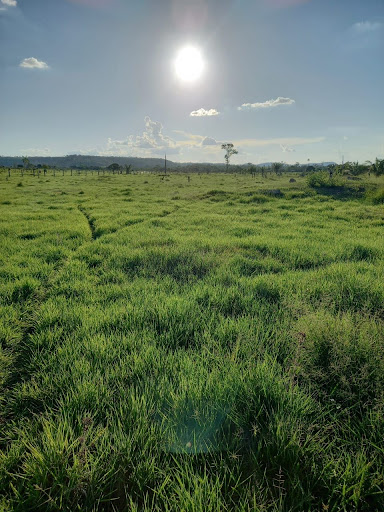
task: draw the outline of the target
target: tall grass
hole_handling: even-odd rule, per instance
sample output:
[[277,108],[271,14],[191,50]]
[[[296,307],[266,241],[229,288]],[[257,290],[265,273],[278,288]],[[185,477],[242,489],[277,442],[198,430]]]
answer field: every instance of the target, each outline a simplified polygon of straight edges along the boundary
[[[1,281],[0,286],[0,386],[0,511],[48,510],[173,511],[379,511],[384,509],[384,471],[382,442],[384,431],[384,259],[383,214],[381,206],[362,196],[315,193],[302,178],[290,185],[289,176],[268,178],[256,184],[250,176],[195,175],[189,183],[184,175],[172,175],[165,181],[154,175],[49,177],[47,182],[31,176],[13,180],[0,175],[3,184],[0,200]],[[267,191],[279,188],[279,196]]]

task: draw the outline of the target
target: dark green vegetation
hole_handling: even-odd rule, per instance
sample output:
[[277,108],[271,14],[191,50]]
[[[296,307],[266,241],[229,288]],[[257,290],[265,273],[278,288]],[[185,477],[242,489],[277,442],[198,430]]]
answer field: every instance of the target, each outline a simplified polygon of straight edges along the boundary
[[0,277],[0,357],[2,396],[0,407],[0,510],[5,511],[250,511],[384,511],[384,241],[383,178],[363,176],[359,181],[322,182],[309,188],[305,178],[273,177],[194,175],[189,182],[186,176],[125,175],[17,176],[0,175]]

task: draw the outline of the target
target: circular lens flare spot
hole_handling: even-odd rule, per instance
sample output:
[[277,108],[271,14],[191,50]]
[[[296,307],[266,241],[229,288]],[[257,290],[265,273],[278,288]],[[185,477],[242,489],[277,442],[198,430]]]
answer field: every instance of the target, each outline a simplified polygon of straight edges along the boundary
[[200,77],[202,73],[204,68],[204,64],[203,59],[201,53],[197,48],[193,47],[185,47],[179,51],[175,61],[175,70],[177,76],[180,80],[188,82],[192,82],[196,80]]

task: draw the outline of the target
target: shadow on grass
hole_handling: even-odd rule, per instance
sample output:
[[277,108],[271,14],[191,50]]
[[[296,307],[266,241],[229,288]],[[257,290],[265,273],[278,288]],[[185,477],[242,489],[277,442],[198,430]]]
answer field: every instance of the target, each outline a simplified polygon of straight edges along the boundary
[[336,186],[326,186],[322,187],[315,187],[317,194],[325,196],[344,201],[350,200],[354,200],[363,198],[367,190],[363,187],[358,187]]

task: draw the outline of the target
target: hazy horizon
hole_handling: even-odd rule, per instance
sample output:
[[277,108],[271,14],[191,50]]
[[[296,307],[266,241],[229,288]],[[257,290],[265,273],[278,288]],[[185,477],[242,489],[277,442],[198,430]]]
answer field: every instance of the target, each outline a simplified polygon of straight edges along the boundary
[[[164,162],[164,157],[158,156],[139,157],[128,155],[106,155],[84,154],[69,154],[65,155],[0,155],[0,158],[13,158],[22,160],[23,158],[27,158],[35,160],[38,159],[53,158],[84,157],[96,158],[105,157],[109,159],[129,158],[136,159],[155,159]],[[214,162],[202,161],[198,162],[194,161],[186,161],[177,160],[177,161],[167,157],[166,159],[168,163],[178,164],[183,165],[187,164],[210,165],[219,165],[226,166],[225,161],[218,161]],[[258,163],[243,161],[232,162],[233,157],[230,158],[230,166],[234,165],[239,166],[248,165],[252,164],[257,165],[270,164],[276,162],[272,160]],[[289,165],[295,165],[293,164],[305,165],[329,163],[338,163],[333,161],[325,161],[325,160],[316,162],[314,161],[308,160],[304,162],[295,161],[291,164],[283,163]],[[283,162],[281,159],[279,162]]]

